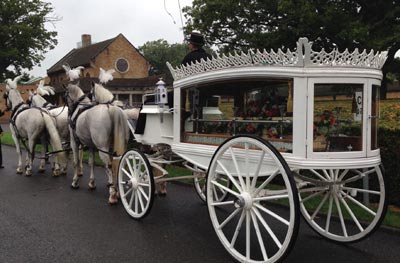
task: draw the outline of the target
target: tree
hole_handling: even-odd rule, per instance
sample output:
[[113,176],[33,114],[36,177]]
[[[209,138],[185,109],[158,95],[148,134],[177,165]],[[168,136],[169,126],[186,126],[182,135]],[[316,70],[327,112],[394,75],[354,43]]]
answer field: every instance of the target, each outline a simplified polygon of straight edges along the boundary
[[60,19],[51,15],[53,8],[50,3],[47,3],[40,0],[2,0],[0,3],[0,79],[2,80],[8,77],[12,77],[20,73],[23,68],[32,69],[32,67],[39,64],[44,58],[44,53],[49,50],[53,49],[57,43],[56,37],[58,32],[46,30],[45,24],[49,22],[54,23]]
[[167,67],[166,62],[172,63],[170,64],[176,67],[176,66],[180,65],[181,61],[188,51],[187,45],[183,44],[169,44],[166,40],[160,39],[159,40],[146,42],[144,45],[138,48],[141,53],[147,58],[152,66],[152,70],[151,70],[153,74],[165,74],[170,77],[170,73]]
[[400,48],[400,0],[337,0],[333,1],[313,0],[275,0],[263,1],[257,0],[253,1],[243,0],[194,0],[191,7],[185,7],[184,12],[188,22],[185,30],[189,32],[194,29],[202,31],[210,42],[218,46],[223,52],[232,51],[237,49],[244,50],[251,48],[274,48],[294,48],[299,37],[307,37],[314,42],[313,48],[317,50],[323,48],[329,50],[335,47],[352,49],[356,48],[380,50],[385,50],[389,52],[387,61],[383,70],[384,74],[383,85],[385,89],[386,77],[389,68],[393,68],[394,55]]

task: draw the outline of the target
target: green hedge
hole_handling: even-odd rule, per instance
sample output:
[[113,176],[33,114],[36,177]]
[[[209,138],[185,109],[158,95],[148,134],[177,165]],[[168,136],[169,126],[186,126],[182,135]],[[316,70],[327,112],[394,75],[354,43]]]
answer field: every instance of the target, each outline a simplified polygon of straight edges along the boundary
[[378,143],[380,148],[382,161],[385,171],[385,177],[386,189],[388,194],[389,204],[400,206],[400,130],[396,129],[397,130],[380,127],[378,134]]

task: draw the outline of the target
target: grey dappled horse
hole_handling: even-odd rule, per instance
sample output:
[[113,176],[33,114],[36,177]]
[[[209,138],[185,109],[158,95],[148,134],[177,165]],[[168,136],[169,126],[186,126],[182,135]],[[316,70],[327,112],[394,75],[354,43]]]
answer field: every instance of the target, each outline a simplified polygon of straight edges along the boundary
[[[57,107],[48,102],[39,92],[39,87],[36,93],[29,92],[31,93],[29,99],[31,107],[37,107],[46,109],[49,113],[55,120],[56,127],[63,145],[70,143],[70,137],[68,117],[68,106],[61,106]],[[78,174],[81,175],[83,174],[83,165],[82,158],[79,158],[80,160],[78,168]],[[66,166],[61,169],[61,173],[66,173]],[[82,150],[79,154],[82,155]]]
[[[78,144],[81,144],[89,148],[90,153],[89,156],[90,174],[89,187],[95,188],[94,173],[94,152],[99,149],[99,155],[105,166],[108,177],[108,182],[110,186],[109,191],[109,203],[113,204],[118,201],[117,197],[116,182],[119,160],[115,158],[111,155],[111,148],[113,148],[113,153],[117,156],[122,156],[125,152],[129,135],[126,116],[119,107],[107,104],[93,104],[89,98],[85,95],[78,85],[70,83],[66,86],[66,99],[69,107],[70,123],[71,145],[74,155],[74,164],[78,163]],[[77,168],[75,170],[72,187],[79,188],[79,178],[77,172]]]
[[35,154],[35,146],[42,135],[47,131],[53,151],[61,151],[55,154],[55,159],[53,174],[54,176],[58,176],[60,172],[60,163],[63,167],[65,164],[65,154],[62,150],[61,141],[53,119],[47,112],[37,108],[30,108],[23,100],[20,93],[17,89],[16,84],[11,86],[12,82],[7,82],[6,87],[5,99],[7,108],[12,111],[10,122],[10,128],[18,156],[18,162],[17,173],[22,173],[22,153],[20,147],[20,140],[28,141],[27,147],[28,155],[26,163],[26,169],[25,174],[29,177],[32,173],[32,165]]

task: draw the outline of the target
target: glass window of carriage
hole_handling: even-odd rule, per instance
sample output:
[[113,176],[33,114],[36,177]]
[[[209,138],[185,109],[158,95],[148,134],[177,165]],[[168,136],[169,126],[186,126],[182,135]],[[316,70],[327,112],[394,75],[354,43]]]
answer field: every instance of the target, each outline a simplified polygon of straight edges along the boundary
[[181,103],[184,105],[186,117],[184,123],[185,141],[192,142],[218,144],[228,137],[239,134],[250,134],[259,136],[269,141],[274,141],[276,147],[282,151],[290,152],[292,148],[293,79],[262,79],[260,80],[243,80],[227,81],[206,85],[184,90]]
[[314,85],[314,103],[313,136],[313,152],[337,152],[358,151],[362,150],[363,114],[363,84],[336,84],[328,83],[324,84],[320,83]]

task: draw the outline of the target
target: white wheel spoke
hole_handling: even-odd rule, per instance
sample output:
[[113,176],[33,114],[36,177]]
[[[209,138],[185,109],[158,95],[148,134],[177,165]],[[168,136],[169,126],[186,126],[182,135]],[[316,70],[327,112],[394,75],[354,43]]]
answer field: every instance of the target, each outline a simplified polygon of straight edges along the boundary
[[234,212],[230,213],[232,214],[228,216],[224,221],[224,222],[221,223],[218,228],[221,229],[229,222],[230,222],[233,217],[234,219],[234,217],[237,213],[241,211],[241,208],[236,208],[238,209],[234,210]]
[[251,215],[256,234],[257,234],[258,242],[260,246],[260,248],[262,252],[263,258],[265,261],[269,259],[268,258],[265,248],[264,243],[262,238],[260,229],[259,228],[256,216],[255,216],[253,211],[251,211]]
[[348,172],[350,170],[347,169],[345,170],[344,170],[338,178],[338,181],[342,181],[342,180]]
[[236,180],[230,173],[222,163],[218,160],[217,163],[223,170],[226,174],[228,177],[232,182],[237,189],[241,192],[243,191],[243,189],[238,183]]
[[331,217],[332,213],[333,202],[333,198],[331,194],[330,193],[329,200],[329,206],[328,211],[326,224],[325,228],[325,232],[329,232],[330,224]]
[[139,159],[139,164],[138,162],[137,166],[135,170],[140,172],[139,173],[141,172],[142,163],[142,159]]
[[361,225],[356,217],[346,202],[343,198],[340,198],[340,200],[350,215],[357,226],[359,229],[361,233],[362,231],[363,233],[364,229]]
[[276,219],[281,222],[288,226],[289,226],[290,222],[280,216],[268,209],[267,209],[261,205],[257,203],[255,203],[254,206],[256,207],[260,210],[268,214]]
[[316,192],[306,197],[307,198],[302,198],[300,202],[300,203],[304,203],[308,200],[323,193],[325,190],[321,190],[321,191]]
[[245,188],[245,184],[242,176],[238,165],[237,160],[232,147],[229,148],[231,153],[233,164],[234,162],[235,169],[241,185],[241,189],[244,189]]
[[334,178],[330,177],[330,176],[327,171],[328,170],[323,169],[325,170],[322,170],[325,176],[328,180],[332,180]]
[[[126,163],[129,169],[131,177],[130,175],[129,177],[131,178],[136,174],[133,170],[132,166],[130,162],[130,158],[127,158],[126,161]],[[135,159],[134,157],[131,159]]]
[[137,192],[137,196],[139,200],[140,205],[142,210],[141,211],[143,212],[145,210],[143,201],[141,195],[141,194],[138,190]]
[[234,201],[232,200],[230,201],[218,202],[214,202],[210,205],[215,206],[222,206],[234,204]]
[[138,175],[137,170],[136,160],[135,155],[132,159],[132,167],[130,163],[129,162],[129,167],[132,172],[132,168],[133,170],[132,174],[136,177]]
[[348,183],[356,181],[364,177],[366,175],[364,174],[361,174],[357,175],[343,181],[342,180],[343,185]]
[[349,237],[348,236],[345,224],[343,214],[342,216],[342,212],[338,198],[338,197],[335,193],[334,198],[334,199],[337,209],[337,210],[339,217],[342,228],[343,234],[345,237]]
[[253,198],[253,201],[264,201],[273,200],[284,199],[289,198],[289,195],[287,194],[283,194],[285,195],[272,195],[268,196],[260,197]]
[[125,173],[123,174],[126,174],[129,179],[132,179],[132,176],[129,172],[128,174],[128,170],[127,172],[124,168],[120,169]]
[[349,187],[344,187],[341,189],[346,190],[355,191],[359,192],[372,194],[376,195],[380,195],[381,193],[382,192],[370,190],[357,188]]
[[214,199],[216,200],[220,199],[218,198],[218,194],[215,186],[214,188],[213,186],[212,191],[213,189]]
[[241,228],[246,214],[244,210],[242,210],[242,213],[237,225],[236,226],[234,234],[230,243],[231,247],[234,247],[234,245],[236,242],[236,240]]
[[138,183],[139,186],[144,187],[149,187],[151,186],[147,183]]
[[257,209],[253,207],[252,210],[253,210],[260,221],[271,237],[274,241],[278,248],[280,249],[282,248],[282,244],[281,243],[267,223],[266,223],[264,219],[260,213]]
[[132,188],[129,189],[129,190],[124,193],[123,198],[126,198],[128,194],[132,192]]
[[323,177],[320,173],[319,173],[313,169],[310,170],[310,171],[322,180],[324,181],[328,181],[326,180],[330,178]]
[[249,158],[249,145],[246,141],[245,146],[245,163],[246,179],[246,190],[249,191],[250,189],[250,175]]
[[132,191],[131,197],[129,203],[129,207],[132,207],[132,203],[136,193],[134,192],[136,191]]
[[250,256],[251,248],[250,250],[251,241],[250,225],[251,221],[250,217],[250,213],[247,209],[246,214],[246,259],[249,260],[251,255]]
[[149,197],[147,195],[141,187],[138,188],[138,189],[143,196],[146,200],[147,201],[149,201]]
[[215,181],[211,181],[211,183],[220,188],[223,189],[228,192],[235,196],[239,196],[239,193],[235,192],[232,190],[222,185]]
[[341,194],[345,194],[346,195],[346,199],[347,198],[357,205],[362,208],[369,213],[374,216],[376,216],[376,213],[358,201],[352,197],[348,195],[347,196],[344,192]]
[[326,194],[318,206],[314,212],[311,217],[311,220],[314,220],[315,217],[318,213],[326,201],[329,195],[329,193],[326,193]]
[[132,192],[135,194],[135,211],[138,215],[139,212],[138,203],[139,202],[138,199],[138,192],[136,191]]
[[317,187],[313,187],[300,189],[299,188],[298,193],[300,193],[315,192],[316,191],[318,192],[328,190],[327,186],[319,186]]
[[279,171],[279,169],[276,169],[260,186],[252,193],[252,197],[254,197],[258,195],[261,190],[265,188],[268,183],[270,182],[275,178]]
[[263,161],[265,154],[264,150],[263,152],[262,150],[261,154],[258,164],[255,171],[251,186],[250,190],[255,189],[256,184]]

